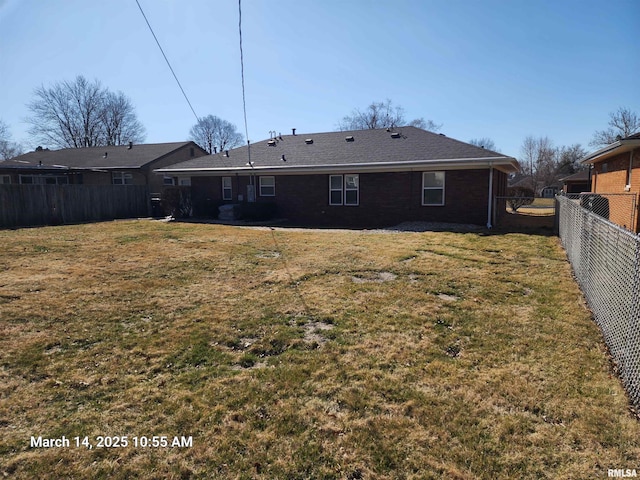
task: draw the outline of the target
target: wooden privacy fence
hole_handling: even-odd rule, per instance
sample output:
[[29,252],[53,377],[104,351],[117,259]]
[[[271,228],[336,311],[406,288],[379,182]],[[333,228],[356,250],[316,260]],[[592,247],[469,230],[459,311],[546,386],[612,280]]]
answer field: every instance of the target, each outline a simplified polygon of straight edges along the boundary
[[27,226],[66,224],[127,218],[145,217],[150,215],[150,199],[148,186],[141,185],[0,185],[0,228]]

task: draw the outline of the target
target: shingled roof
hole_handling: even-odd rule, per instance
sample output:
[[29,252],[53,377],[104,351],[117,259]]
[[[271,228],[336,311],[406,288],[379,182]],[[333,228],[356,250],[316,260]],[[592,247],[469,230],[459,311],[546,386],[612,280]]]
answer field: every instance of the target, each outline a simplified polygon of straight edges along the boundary
[[210,175],[256,171],[263,173],[293,173],[347,170],[354,171],[398,171],[431,166],[439,168],[487,168],[491,165],[508,173],[519,170],[517,160],[505,155],[414,127],[400,127],[392,130],[380,129],[289,135],[285,135],[255,143],[250,146],[251,164],[249,164],[249,148],[245,146],[228,151],[228,155],[223,152],[196,158],[156,170],[159,174]]
[[18,168],[89,169],[106,169],[141,168],[152,162],[172,153],[181,148],[190,144],[201,150],[194,142],[175,142],[171,143],[141,144],[79,148],[72,148],[57,150],[42,149],[21,155],[4,162],[0,162],[0,168]]

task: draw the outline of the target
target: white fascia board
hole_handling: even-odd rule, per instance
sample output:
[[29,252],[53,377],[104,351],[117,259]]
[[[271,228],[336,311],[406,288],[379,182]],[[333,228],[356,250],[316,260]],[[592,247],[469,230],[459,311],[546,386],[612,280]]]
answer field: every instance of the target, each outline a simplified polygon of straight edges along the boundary
[[628,140],[620,140],[586,156],[580,162],[584,164],[593,164],[619,154],[633,150],[640,147],[640,139],[632,139]]
[[285,165],[277,166],[247,166],[231,168],[225,167],[186,168],[182,169],[161,168],[153,171],[158,174],[170,173],[176,175],[204,176],[219,175],[230,175],[238,173],[247,174],[265,174],[279,175],[324,173],[333,172],[338,173],[342,172],[361,173],[388,172],[420,171],[427,170],[447,170],[480,169],[493,167],[506,173],[517,172],[519,168],[517,161],[510,157],[486,157],[482,158],[462,159],[443,159],[423,161],[362,163],[342,164],[312,165],[289,166]]

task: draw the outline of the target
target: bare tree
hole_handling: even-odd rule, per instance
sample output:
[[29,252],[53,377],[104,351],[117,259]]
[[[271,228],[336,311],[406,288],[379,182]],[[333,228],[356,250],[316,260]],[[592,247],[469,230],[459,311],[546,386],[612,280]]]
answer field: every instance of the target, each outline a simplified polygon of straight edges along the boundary
[[103,108],[101,114],[101,119],[104,129],[104,143],[107,145],[122,145],[130,142],[139,143],[145,138],[145,128],[137,119],[133,105],[127,97],[121,92],[116,93],[106,92],[105,95]]
[[190,130],[190,138],[205,149],[211,154],[216,150],[221,151],[241,145],[243,142],[243,135],[237,132],[236,126],[229,122],[213,115],[209,115],[200,119]]
[[[26,119],[31,125],[30,132],[37,140],[51,146],[63,148],[80,148],[116,144],[120,141],[132,141],[140,142],[144,140],[144,132],[136,117],[130,102],[122,93],[113,94],[101,86],[99,81],[90,82],[82,76],[78,76],[73,82],[63,81],[48,88],[41,86],[34,91],[35,98],[28,106],[32,115]],[[115,110],[125,107],[125,111],[120,112]],[[122,132],[128,132],[125,136]]]
[[528,136],[525,139],[521,148],[522,153],[521,162],[523,166],[523,171],[530,179],[530,186],[536,193],[546,185],[554,182],[557,174],[557,164],[556,157],[557,151],[554,147],[552,141],[547,137],[538,137]]
[[485,137],[481,137],[483,138],[475,139],[471,139],[468,143],[473,145],[487,149],[493,151],[497,151],[497,148],[494,142],[494,141],[489,138]]
[[357,108],[352,111],[351,115],[346,116],[338,123],[338,130],[360,130],[369,129],[390,128],[402,126],[413,126],[427,130],[434,131],[440,130],[443,127],[430,120],[426,120],[423,118],[417,118],[408,123],[406,122],[403,108],[399,106],[393,106],[392,101],[388,99],[383,102],[373,102],[363,111]]
[[589,145],[593,147],[602,147],[613,143],[622,138],[627,137],[635,133],[640,131],[640,117],[634,112],[627,108],[620,107],[617,111],[609,114],[610,118],[608,123],[609,128],[595,132]]
[[406,125],[419,128],[425,130],[433,132],[437,132],[441,130],[443,124],[437,124],[431,120],[425,120],[422,116],[411,121]]
[[8,127],[4,121],[0,120],[0,161],[7,160],[21,154],[22,153],[21,146],[11,140],[11,135]]
[[585,168],[581,163],[581,160],[589,153],[579,144],[575,144],[570,146],[562,146],[557,149],[557,169],[559,173],[569,175]]

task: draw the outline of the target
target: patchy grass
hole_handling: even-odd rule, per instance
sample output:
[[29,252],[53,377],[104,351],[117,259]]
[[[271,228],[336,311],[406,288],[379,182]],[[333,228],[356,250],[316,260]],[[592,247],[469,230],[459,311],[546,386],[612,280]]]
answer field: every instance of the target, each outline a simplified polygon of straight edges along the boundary
[[[141,221],[0,231],[0,475],[16,478],[218,478],[227,479],[316,478],[334,479],[413,478],[605,478],[608,468],[638,468],[640,427],[612,370],[598,330],[590,318],[556,237],[435,233],[307,232]],[[127,436],[129,447],[92,448],[74,447],[74,438],[87,436],[95,444],[100,436]],[[64,437],[71,439],[70,448],[30,448],[30,436]],[[192,437],[192,447],[151,447],[151,436]],[[132,443],[142,436],[150,437],[147,448]]]

